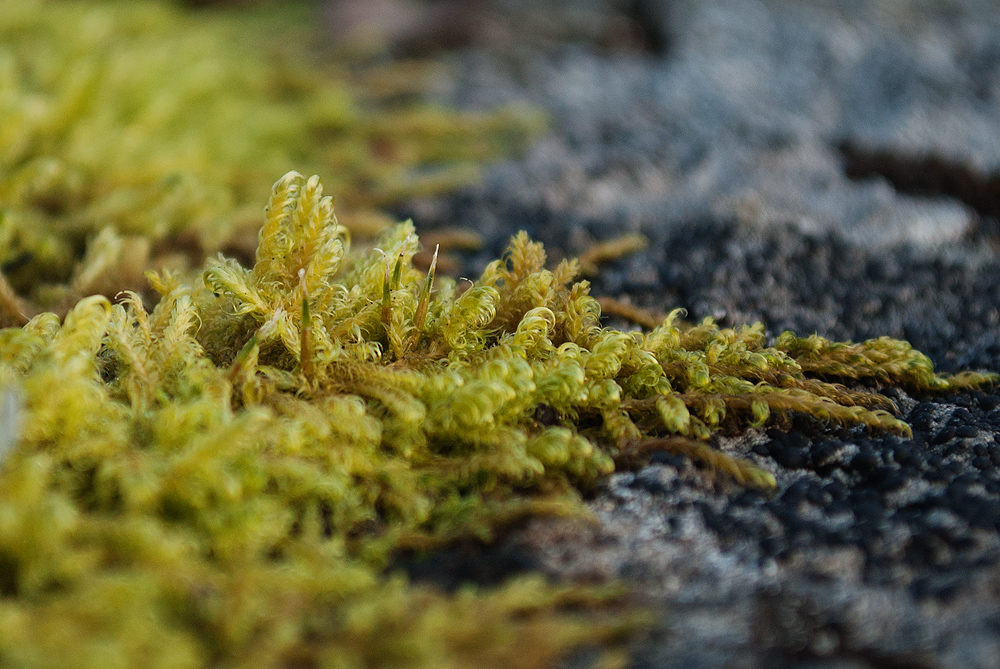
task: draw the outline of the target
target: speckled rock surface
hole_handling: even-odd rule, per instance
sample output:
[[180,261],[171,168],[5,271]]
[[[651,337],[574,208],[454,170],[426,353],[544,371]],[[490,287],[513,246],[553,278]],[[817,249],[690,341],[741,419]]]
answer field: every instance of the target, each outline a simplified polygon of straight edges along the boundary
[[[526,229],[557,255],[578,253],[592,243],[628,231],[642,231],[650,248],[601,268],[594,290],[661,311],[684,306],[693,320],[710,315],[729,325],[761,319],[773,335],[785,329],[855,340],[881,335],[907,338],[944,369],[1000,369],[1000,140],[1000,6],[987,1],[735,0],[563,0],[551,3],[498,0],[480,3],[489,27],[446,56],[454,72],[436,88],[437,98],[471,108],[527,100],[550,111],[553,130],[523,158],[490,168],[482,184],[447,198],[414,202],[404,209],[424,229],[461,223],[484,233],[489,247],[466,258],[465,274],[474,275],[516,229]],[[469,567],[491,560],[500,573],[530,568],[580,583],[622,578],[663,615],[657,630],[634,644],[635,667],[908,667],[1000,667],[1000,392],[913,398],[898,389],[886,389],[915,431],[910,439],[796,423],[792,433],[756,432],[718,446],[744,455],[776,475],[779,487],[773,498],[711,482],[685,459],[657,454],[646,468],[613,475],[591,501],[597,526],[539,518],[480,555],[466,546],[413,574],[452,585],[464,579],[492,582],[499,573]]]
[[[659,52],[611,52],[585,43],[555,45],[541,40],[505,43],[492,50],[466,50],[456,56],[459,76],[441,88],[444,96],[467,107],[528,99],[552,111],[557,131],[516,166],[497,170],[473,199],[504,222],[504,206],[595,219],[611,226],[657,227],[705,216],[796,226],[807,231],[835,229],[865,244],[907,241],[933,245],[960,237],[971,224],[970,212],[954,200],[901,197],[885,180],[850,181],[844,173],[870,170],[875,157],[884,154],[917,160],[933,156],[987,178],[1000,158],[1000,83],[994,66],[1000,57],[1000,18],[988,3],[930,2],[765,2],[722,0],[659,2],[637,0],[609,4],[613,7],[645,7],[643,24],[664,36]],[[497,2],[532,26],[530,2]],[[554,4],[592,6],[592,21],[613,30],[617,22],[593,8],[596,2]]]
[[556,577],[591,582],[621,578],[635,585],[644,600],[666,608],[662,626],[635,650],[635,667],[844,667],[865,666],[992,667],[1000,655],[1000,634],[997,627],[1000,598],[1000,513],[996,501],[1000,486],[995,459],[1000,461],[1000,448],[994,440],[997,397],[990,395],[957,397],[959,405],[900,398],[916,428],[913,440],[857,434],[806,436],[805,432],[749,434],[738,442],[719,444],[724,449],[744,454],[777,476],[780,492],[770,500],[757,493],[715,489],[681,457],[661,455],[640,471],[615,474],[591,504],[600,521],[597,527],[539,519],[507,540],[534,548],[542,569]]

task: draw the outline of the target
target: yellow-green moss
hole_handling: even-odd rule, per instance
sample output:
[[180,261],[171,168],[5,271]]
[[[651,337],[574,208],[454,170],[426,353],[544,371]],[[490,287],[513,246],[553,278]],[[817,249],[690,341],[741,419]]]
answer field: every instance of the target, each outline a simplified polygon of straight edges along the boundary
[[648,334],[602,328],[597,305],[572,260],[547,270],[544,251],[523,234],[471,285],[426,275],[410,265],[419,243],[409,223],[394,228],[373,251],[354,252],[317,180],[291,173],[275,184],[252,269],[222,257],[208,261],[202,283],[187,285],[169,272],[149,276],[161,299],[150,313],[136,293],[113,305],[102,295],[83,299],[61,320],[48,312],[21,328],[0,331],[0,398],[6,419],[0,437],[0,665],[47,666],[55,656],[66,667],[477,666],[546,666],[575,643],[612,638],[635,621],[607,610],[608,593],[548,585],[537,578],[517,579],[494,591],[466,589],[449,596],[384,571],[396,550],[427,548],[458,537],[490,537],[495,528],[528,513],[580,513],[579,492],[613,470],[616,456],[661,447],[692,454],[749,485],[773,486],[771,476],[710,448],[710,434],[775,423],[798,411],[824,421],[908,433],[885,396],[829,382],[829,378],[868,379],[923,390],[944,390],[996,380],[982,375],[936,376],[925,356],[890,338],[849,345],[784,334],[768,349],[761,326],[722,330],[711,322],[680,329],[673,314]]
[[[154,0],[4,0],[0,17],[0,266],[10,285],[0,280],[0,325],[15,323],[18,311],[33,312],[33,304],[63,312],[82,296],[140,287],[146,267],[199,265],[204,255],[241,242],[240,232],[255,232],[256,196],[292,164],[322,174],[339,197],[342,218],[365,225],[385,219],[378,209],[403,198],[453,187],[475,176],[475,164],[521,146],[539,125],[537,116],[511,109],[470,116],[422,105],[375,102],[344,73],[309,65],[308,53],[319,48],[318,18],[308,4],[286,2],[192,13]],[[20,298],[19,308],[4,308],[4,302],[16,302]]]
[[490,538],[498,528],[527,514],[582,514],[581,495],[621,462],[659,448],[685,453],[746,485],[773,486],[771,475],[711,448],[711,435],[782,422],[795,411],[832,424],[908,433],[886,397],[831,382],[870,381],[932,391],[977,385],[996,380],[982,375],[936,376],[927,358],[895,339],[846,344],[783,334],[770,349],[759,324],[731,331],[710,322],[682,328],[673,314],[646,334],[605,329],[575,260],[546,268],[544,250],[521,233],[474,284],[422,273],[410,264],[419,242],[409,223],[390,229],[373,250],[353,250],[317,180],[290,173],[274,186],[252,269],[220,255],[198,276],[182,270],[219,248],[239,248],[261,186],[293,164],[326,174],[348,223],[384,218],[378,208],[399,198],[448,187],[467,177],[470,163],[496,155],[531,132],[532,118],[511,112],[471,118],[429,108],[375,105],[349,79],[303,65],[309,41],[305,6],[291,5],[187,14],[166,3],[3,0],[0,23],[0,324],[27,324],[0,331],[0,667],[545,667],[576,644],[617,640],[642,617],[616,608],[617,591],[551,585],[536,577],[517,578],[498,589],[445,592],[409,583],[391,568],[398,551],[427,549],[459,537]]

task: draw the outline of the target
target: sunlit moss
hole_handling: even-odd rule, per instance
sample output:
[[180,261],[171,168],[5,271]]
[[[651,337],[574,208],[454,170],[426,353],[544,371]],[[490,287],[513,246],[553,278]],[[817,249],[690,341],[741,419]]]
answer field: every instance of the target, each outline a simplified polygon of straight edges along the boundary
[[112,305],[103,295],[84,298],[62,320],[47,312],[20,328],[0,331],[0,398],[7,421],[0,438],[0,665],[45,666],[56,656],[65,667],[482,666],[544,667],[579,643],[612,640],[639,620],[609,608],[613,593],[517,578],[497,590],[444,594],[386,571],[397,551],[426,549],[460,537],[490,538],[497,528],[527,514],[582,513],[579,494],[634,454],[664,448],[687,454],[745,485],[773,487],[772,475],[712,448],[711,435],[778,423],[799,412],[833,426],[862,424],[874,430],[910,433],[884,395],[835,383],[835,379],[889,383],[927,392],[982,385],[994,376],[938,377],[925,356],[892,339],[846,344],[783,334],[768,348],[761,326],[722,330],[710,321],[680,328],[674,313],[649,333],[602,328],[597,305],[572,260],[548,270],[544,250],[521,233],[472,286],[422,273],[410,264],[419,242],[409,223],[392,229],[373,250],[354,252],[317,180],[290,173],[274,185],[252,269],[222,257],[208,261],[202,281],[191,286],[169,272],[148,275],[160,301],[150,313],[135,293]]
[[[188,13],[154,1],[3,0],[0,17],[0,325],[24,325],[0,331],[0,667],[126,667],[547,667],[580,643],[614,643],[644,618],[621,607],[618,590],[553,585],[536,576],[513,579],[500,588],[446,592],[408,582],[394,566],[401,552],[432,548],[458,538],[489,539],[508,523],[531,514],[585,514],[580,497],[617,466],[658,449],[684,453],[744,486],[773,487],[772,475],[714,448],[713,437],[809,415],[822,424],[909,433],[890,400],[864,387],[887,383],[930,392],[983,385],[995,376],[936,376],[927,358],[896,339],[844,344],[783,334],[768,348],[762,327],[681,326],[676,312],[644,333],[607,329],[574,260],[547,268],[544,250],[521,233],[476,282],[457,281],[413,268],[419,242],[410,224],[389,228],[374,249],[351,249],[351,232],[385,224],[380,207],[405,197],[446,189],[468,178],[473,163],[499,155],[530,135],[538,120],[518,111],[471,117],[415,105],[387,106],[386,77],[344,76],[304,64],[312,47],[305,4]],[[293,163],[321,174],[339,198],[339,223],[317,179],[290,173],[274,186],[254,258],[242,239],[260,226],[257,192]],[[211,258],[200,275],[186,270],[222,248],[241,256]],[[616,246],[589,259],[595,263],[622,251]]]
[[[386,219],[379,209],[406,197],[448,189],[474,178],[476,164],[522,146],[539,126],[537,115],[510,109],[470,116],[415,103],[388,104],[382,90],[378,101],[331,64],[311,66],[309,54],[321,48],[314,7],[286,2],[192,13],[155,0],[4,0],[0,13],[0,271],[0,325],[13,324],[40,306],[64,313],[81,296],[143,286],[142,271],[150,267],[199,265],[205,253],[243,245],[243,237],[256,231],[256,195],[293,164],[320,173],[338,196],[343,221],[366,228]],[[12,293],[23,300],[12,308]]]

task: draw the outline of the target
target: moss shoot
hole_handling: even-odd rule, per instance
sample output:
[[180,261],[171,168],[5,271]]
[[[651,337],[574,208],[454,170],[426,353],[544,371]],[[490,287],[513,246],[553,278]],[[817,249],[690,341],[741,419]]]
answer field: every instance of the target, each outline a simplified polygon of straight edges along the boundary
[[429,548],[460,537],[490,538],[495,529],[529,513],[583,513],[579,494],[614,469],[616,456],[663,447],[696,456],[748,486],[774,486],[771,475],[711,448],[711,435],[778,423],[796,411],[831,425],[866,425],[876,431],[910,432],[887,397],[829,379],[883,382],[926,392],[981,385],[993,376],[936,376],[928,359],[902,342],[884,338],[853,345],[783,334],[768,348],[761,325],[723,330],[710,321],[680,328],[675,313],[650,332],[624,332],[600,326],[598,305],[573,260],[547,270],[544,250],[521,232],[471,286],[412,267],[419,241],[409,223],[391,229],[374,249],[355,253],[317,179],[290,173],[273,186],[252,269],[222,256],[208,261],[201,279],[190,285],[169,272],[148,274],[161,299],[150,312],[135,292],[113,304],[103,296],[84,297],[63,319],[44,312],[22,327],[0,331],[0,393],[6,418],[0,433],[0,665],[42,667],[58,656],[66,667],[477,666],[545,666],[579,643],[611,640],[637,621],[610,608],[612,593],[552,585],[529,576],[488,592],[469,588],[447,595],[385,571],[395,551]]

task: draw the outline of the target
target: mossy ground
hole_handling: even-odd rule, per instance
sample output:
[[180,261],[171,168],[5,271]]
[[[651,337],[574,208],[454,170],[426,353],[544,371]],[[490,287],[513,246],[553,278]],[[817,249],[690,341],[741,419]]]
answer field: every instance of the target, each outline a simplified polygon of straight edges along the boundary
[[[86,276],[131,277],[125,286],[141,290],[134,277],[158,257],[151,253],[122,271],[136,244],[155,245],[192,229],[205,235],[238,209],[230,200],[203,218],[200,190],[174,192],[168,216],[135,193],[151,186],[118,182],[135,171],[101,160],[83,167],[65,156],[92,149],[109,159],[111,134],[133,126],[104,118],[104,135],[77,132],[92,121],[75,106],[34,127],[23,92],[9,102],[0,129],[57,149],[19,154],[4,165],[7,249],[28,253],[22,282],[7,285],[6,317],[15,321],[25,304],[62,303],[68,313],[41,312],[0,336],[0,665],[161,667],[382,666],[548,666],[576,644],[615,641],[642,618],[617,606],[618,591],[555,585],[527,576],[490,591],[468,588],[449,594],[409,583],[388,568],[396,551],[428,549],[465,536],[488,540],[498,527],[533,513],[584,514],[581,497],[621,461],[658,448],[688,453],[747,486],[773,486],[769,475],[712,449],[713,434],[781,423],[796,412],[831,426],[863,424],[876,431],[909,432],[888,399],[856,382],[940,391],[989,383],[993,376],[936,376],[927,358],[900,341],[882,338],[856,345],[784,334],[768,347],[762,327],[681,326],[674,314],[646,333],[601,327],[599,307],[573,260],[548,268],[543,248],[520,233],[476,281],[458,281],[412,267],[420,243],[410,223],[388,229],[373,249],[354,250],[317,178],[290,173],[273,186],[252,268],[224,255],[207,259],[201,275],[171,268],[146,274],[155,299],[131,292],[105,297]],[[23,2],[11,16],[30,24],[42,9],[113,21],[132,15],[132,37],[154,25],[188,20],[161,5],[105,5]],[[259,146],[233,162],[208,151],[188,184],[216,183],[213,191],[250,197],[254,186],[224,181],[242,174]],[[54,181],[62,208],[46,207],[26,169],[40,155],[81,176]],[[69,274],[47,273],[43,251],[66,242],[64,262],[75,261]],[[282,161],[308,163],[277,136],[260,170]],[[164,94],[197,138],[206,139],[185,98]],[[348,163],[336,184],[372,208]],[[227,103],[239,123],[251,102],[239,95]],[[115,219],[93,214],[124,201]],[[180,133],[155,137],[164,152]],[[90,247],[69,241],[91,233]]]
[[[0,18],[0,263],[6,281],[0,285],[0,324],[14,324],[44,308],[63,313],[83,295],[143,288],[142,272],[148,268],[200,266],[203,257],[222,249],[252,253],[260,193],[291,166],[322,174],[338,196],[342,222],[358,232],[389,225],[380,209],[405,197],[445,190],[475,178],[477,164],[521,147],[541,126],[538,114],[514,109],[464,115],[411,101],[388,101],[403,85],[388,67],[363,86],[349,64],[319,64],[313,53],[323,50],[311,6],[305,3],[268,3],[260,6],[187,12],[165,2],[6,0]],[[396,82],[387,92],[384,81]]]

